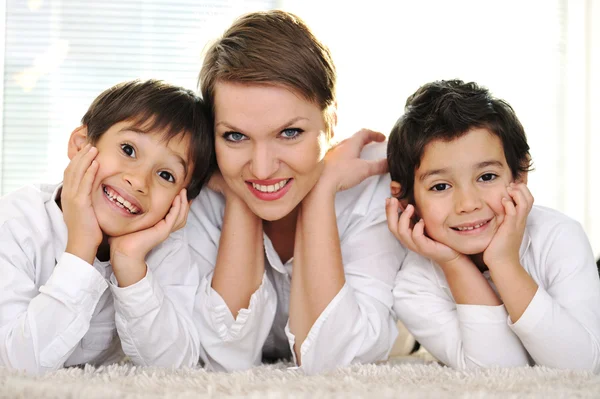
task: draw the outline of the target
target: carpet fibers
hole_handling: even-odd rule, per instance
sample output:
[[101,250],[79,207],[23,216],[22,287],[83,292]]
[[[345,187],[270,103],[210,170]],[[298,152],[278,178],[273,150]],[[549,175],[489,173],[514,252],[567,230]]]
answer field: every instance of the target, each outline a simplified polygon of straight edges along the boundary
[[591,373],[557,370],[542,367],[464,371],[456,371],[422,359],[402,358],[379,364],[355,365],[318,376],[307,376],[295,369],[289,369],[283,364],[258,367],[249,371],[228,374],[207,372],[202,369],[187,369],[177,370],[137,367],[127,363],[96,368],[92,367],[65,369],[39,376],[31,376],[0,368],[0,398],[87,398],[211,398],[222,397],[239,398],[243,397],[254,398],[345,398],[349,397],[392,398],[600,398],[600,376]]

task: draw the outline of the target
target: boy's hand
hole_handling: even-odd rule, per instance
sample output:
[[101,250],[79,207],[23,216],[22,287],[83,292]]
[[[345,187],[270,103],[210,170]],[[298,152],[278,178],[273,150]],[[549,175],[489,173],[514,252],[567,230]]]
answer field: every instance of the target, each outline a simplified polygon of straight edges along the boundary
[[91,195],[93,184],[98,168],[98,163],[95,159],[98,153],[97,149],[90,144],[88,144],[74,156],[65,170],[60,200],[64,220],[67,226],[68,236],[66,251],[92,264],[103,236],[92,206]]
[[484,263],[492,270],[496,265],[511,264],[520,264],[519,253],[528,216],[533,206],[534,199],[531,193],[525,184],[521,183],[511,183],[507,188],[510,198],[503,198],[502,203],[504,207],[505,214],[504,219],[495,234],[490,243],[484,252],[483,257]]
[[386,139],[383,134],[366,129],[362,129],[350,137],[342,141],[329,150],[325,157],[324,167],[323,172],[319,180],[319,184],[327,184],[334,188],[336,192],[345,190],[353,187],[369,177],[387,172],[387,159],[371,160],[360,159],[360,154],[363,148],[368,144],[372,142],[382,142]]
[[148,253],[155,247],[162,242],[173,232],[185,226],[190,205],[187,199],[186,189],[182,189],[178,195],[174,198],[171,208],[165,217],[156,224],[150,228],[125,235],[117,237],[113,237],[109,239],[110,249],[110,258],[112,267],[120,287],[124,287],[134,284],[143,278],[146,274],[146,268],[145,259]]
[[448,264],[452,263],[460,258],[465,256],[446,246],[430,238],[425,235],[425,222],[421,219],[415,225],[411,227],[411,219],[415,211],[414,206],[409,204],[399,216],[398,212],[400,205],[399,201],[395,198],[388,198],[386,201],[386,213],[389,229],[400,242],[408,249],[432,260],[443,267]]

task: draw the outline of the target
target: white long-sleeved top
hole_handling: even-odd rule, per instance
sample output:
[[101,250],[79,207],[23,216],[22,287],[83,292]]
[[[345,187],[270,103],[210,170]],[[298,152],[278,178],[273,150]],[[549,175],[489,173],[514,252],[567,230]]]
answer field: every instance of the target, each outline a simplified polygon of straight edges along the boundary
[[135,284],[124,288],[119,288],[109,263],[95,260],[93,266],[66,251],[67,229],[62,213],[55,200],[61,186],[27,186],[0,198],[0,366],[36,373],[87,363],[98,365],[119,360],[125,354],[139,365],[172,366],[195,365],[199,356],[199,338],[192,319],[195,296],[199,282],[198,269],[190,263],[188,245],[183,231],[175,232],[147,256],[148,271],[145,277]]
[[[397,276],[394,290],[395,302],[394,309],[399,318],[420,343],[434,356],[447,365],[460,369],[493,366],[515,366],[535,364],[558,368],[581,369],[600,371],[600,280],[589,241],[580,224],[555,210],[534,206],[529,215],[520,252],[520,263],[538,286],[536,293],[521,317],[513,324],[504,306],[456,305],[441,267],[430,260],[411,252],[407,256]],[[485,276],[496,291],[488,271]]]
[[[354,188],[338,193],[334,201],[346,282],[342,288],[314,323],[301,347],[302,369],[311,374],[356,362],[371,362],[386,358],[398,333],[392,309],[393,301],[392,291],[394,278],[405,255],[406,251],[388,230],[385,215],[385,198],[389,196],[390,175],[370,177]],[[196,319],[203,346],[202,359],[208,367],[217,370],[237,370],[249,368],[264,360],[294,357],[293,347],[295,338],[289,329],[289,301],[293,259],[283,264],[267,235],[263,235],[265,255],[265,271],[261,286],[251,297],[248,309],[241,309],[234,318],[221,296],[211,286],[222,226],[225,203],[221,195],[206,189],[193,202],[186,227],[195,262],[200,265],[202,275],[196,309]],[[363,158],[376,159],[385,157],[385,144],[368,145],[362,153]]]

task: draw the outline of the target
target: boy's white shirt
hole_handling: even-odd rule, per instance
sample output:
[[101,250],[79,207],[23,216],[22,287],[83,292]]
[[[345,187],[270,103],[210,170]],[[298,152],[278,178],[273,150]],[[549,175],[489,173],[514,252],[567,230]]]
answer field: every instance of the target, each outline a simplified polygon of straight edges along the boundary
[[[386,359],[398,334],[392,308],[393,303],[392,284],[406,251],[388,230],[385,213],[385,198],[389,196],[390,175],[370,177],[356,187],[336,194],[335,205],[346,283],[313,325],[301,347],[302,369],[311,374],[356,362],[370,362]],[[223,299],[211,286],[213,271],[216,260],[225,204],[224,199],[220,194],[206,189],[193,201],[186,227],[194,260],[200,267],[202,276],[197,300],[196,319],[203,346],[202,360],[210,368],[216,370],[241,370],[260,364],[263,356],[274,359],[288,356],[295,357],[293,347],[295,338],[289,329],[289,298],[293,259],[283,264],[266,234],[263,236],[265,252],[265,271],[261,287],[251,296],[248,309],[241,309],[234,318]],[[385,143],[366,146],[361,157],[369,159],[385,158]]]
[[[538,290],[521,317],[513,324],[504,306],[456,305],[443,272],[437,264],[413,252],[408,254],[397,276],[394,291],[395,302],[394,309],[399,318],[420,343],[434,356],[447,365],[460,369],[495,366],[516,366],[535,364],[558,368],[600,371],[600,279],[589,241],[580,224],[555,210],[534,206],[529,215],[520,252],[521,264],[538,285]],[[485,275],[490,282],[489,272]]]
[[85,363],[104,364],[116,361],[123,357],[123,351],[135,364],[161,366],[194,366],[199,358],[199,339],[192,319],[195,294],[198,286],[198,269],[190,263],[187,241],[183,231],[177,231],[150,253],[146,260],[148,268],[147,275],[133,286],[119,288],[109,263],[95,260],[93,266],[73,255],[65,252],[67,240],[67,230],[62,213],[55,201],[60,186],[25,187],[0,198],[0,366],[37,373]]

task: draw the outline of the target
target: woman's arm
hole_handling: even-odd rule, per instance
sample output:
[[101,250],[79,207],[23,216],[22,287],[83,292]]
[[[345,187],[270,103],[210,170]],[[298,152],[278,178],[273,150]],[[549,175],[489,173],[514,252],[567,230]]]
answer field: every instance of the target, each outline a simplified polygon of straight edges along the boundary
[[[337,223],[335,207],[336,192],[355,186],[370,176],[386,172],[385,160],[370,161],[358,158],[362,149],[368,142],[384,140],[384,136],[371,131],[363,130],[334,148],[327,156],[323,173],[319,181],[302,203],[298,217],[291,288],[289,329],[294,338],[293,349],[298,363],[303,365],[306,349],[303,345],[311,333],[314,339],[319,330],[321,342],[333,339],[340,331],[333,332],[336,316],[323,314],[332,312],[336,309],[346,309],[336,317],[347,317],[354,324],[362,309],[351,287],[344,289],[346,282],[345,268]],[[330,365],[348,363],[346,355],[342,356],[334,351],[328,355]],[[317,329],[312,329],[320,317],[322,325],[325,317],[331,321],[330,326],[319,325]],[[368,255],[369,249],[365,253],[349,258],[348,262]],[[327,368],[327,362],[319,365],[311,365],[303,368],[310,369],[314,367]],[[354,350],[350,349],[347,353],[351,354]],[[381,212],[383,216],[383,205],[381,205]],[[326,358],[325,354],[319,358]],[[387,316],[391,317],[389,310]],[[354,356],[350,355],[352,361]]]
[[273,323],[277,304],[276,293],[264,270],[264,258],[262,224],[253,224],[257,216],[247,213],[240,203],[230,203],[231,209],[226,204],[223,196],[209,189],[204,189],[192,204],[186,228],[193,263],[200,269],[200,286],[196,294],[194,316],[200,339],[201,347],[200,359],[209,369],[221,371],[244,370],[260,363],[263,346]]

